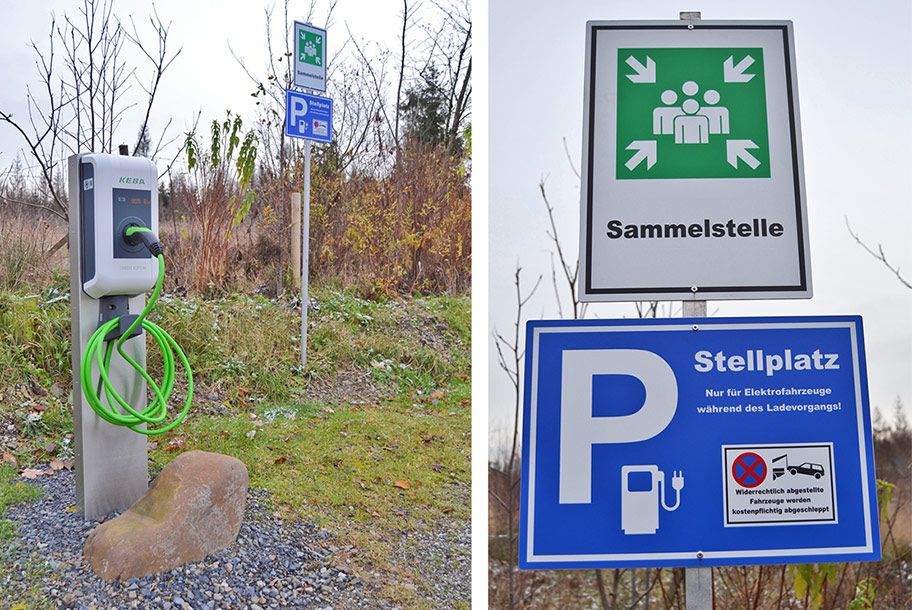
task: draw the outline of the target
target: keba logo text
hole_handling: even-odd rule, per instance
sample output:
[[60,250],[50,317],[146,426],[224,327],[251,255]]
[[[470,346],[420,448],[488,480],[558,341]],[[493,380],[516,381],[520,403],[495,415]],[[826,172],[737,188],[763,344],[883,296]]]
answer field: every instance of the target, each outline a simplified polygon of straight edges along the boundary
[[144,179],[140,178],[120,177],[118,183],[121,184],[144,184]]

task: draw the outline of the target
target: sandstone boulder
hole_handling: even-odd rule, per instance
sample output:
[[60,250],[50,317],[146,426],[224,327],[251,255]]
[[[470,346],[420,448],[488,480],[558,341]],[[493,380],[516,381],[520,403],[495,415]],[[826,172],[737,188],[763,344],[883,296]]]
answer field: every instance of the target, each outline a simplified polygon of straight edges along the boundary
[[208,554],[228,546],[236,540],[243,519],[248,481],[248,468],[239,460],[230,456],[200,451],[192,451],[180,455],[164,468],[147,491],[123,514],[99,526],[89,535],[83,551],[97,575],[109,582],[118,579],[122,581],[171,569],[188,562],[201,560]]

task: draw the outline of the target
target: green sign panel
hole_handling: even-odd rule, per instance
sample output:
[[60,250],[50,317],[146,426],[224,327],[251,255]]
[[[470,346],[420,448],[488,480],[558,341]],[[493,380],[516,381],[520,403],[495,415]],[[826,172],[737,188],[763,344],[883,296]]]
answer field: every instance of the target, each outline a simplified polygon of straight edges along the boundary
[[770,178],[770,164],[763,48],[718,48],[617,48],[617,179],[722,178]]
[[295,86],[322,92],[326,92],[326,75],[327,49],[326,30],[306,23],[295,21],[293,39],[294,65],[294,75],[293,82]]
[[300,29],[298,40],[298,60],[303,63],[315,66],[322,67],[323,63],[323,36],[321,33]]

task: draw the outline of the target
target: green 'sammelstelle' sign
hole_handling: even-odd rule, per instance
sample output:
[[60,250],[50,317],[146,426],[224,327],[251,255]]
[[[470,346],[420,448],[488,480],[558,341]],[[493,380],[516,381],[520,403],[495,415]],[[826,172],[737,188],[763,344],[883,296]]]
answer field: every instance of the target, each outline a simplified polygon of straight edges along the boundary
[[770,178],[769,145],[763,48],[619,48],[617,56],[617,179],[722,178]]
[[323,36],[317,32],[313,32],[301,29],[299,30],[298,47],[298,53],[299,61],[306,64],[322,67],[323,49]]

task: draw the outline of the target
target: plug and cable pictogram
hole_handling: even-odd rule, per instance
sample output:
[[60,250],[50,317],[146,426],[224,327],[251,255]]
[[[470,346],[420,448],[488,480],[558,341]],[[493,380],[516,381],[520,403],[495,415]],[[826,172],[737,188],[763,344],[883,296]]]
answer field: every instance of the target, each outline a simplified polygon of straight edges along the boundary
[[666,501],[665,473],[655,465],[626,465],[621,468],[622,489],[621,494],[621,525],[625,534],[654,534],[659,527],[659,504],[667,511],[674,511],[680,506],[681,492],[684,486],[683,471],[674,470],[670,485],[675,492],[675,503],[670,507]]

